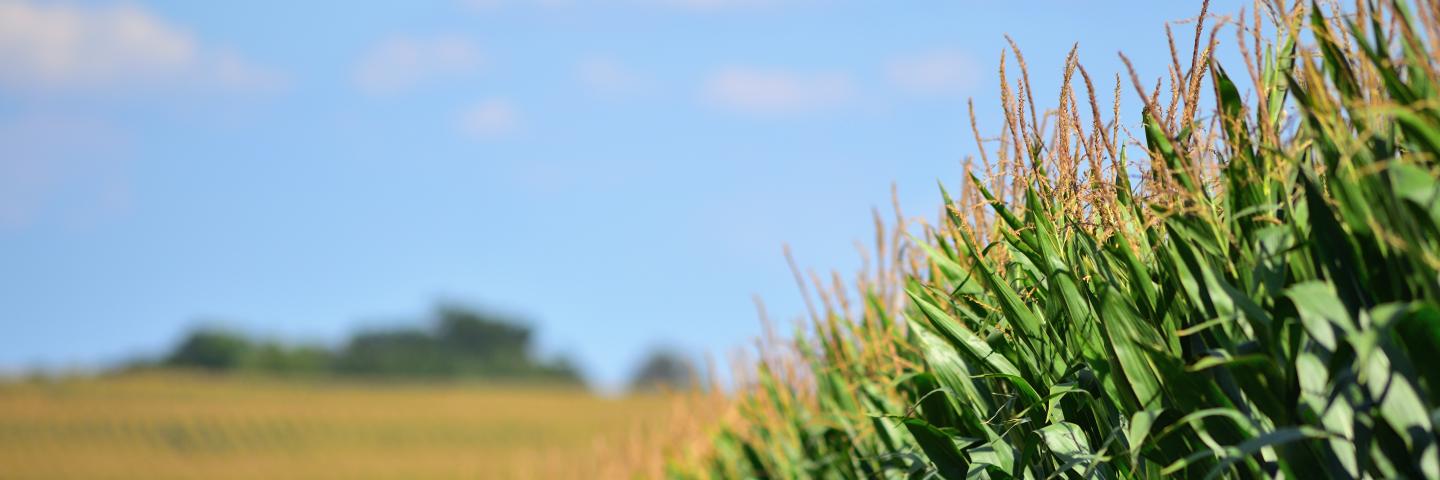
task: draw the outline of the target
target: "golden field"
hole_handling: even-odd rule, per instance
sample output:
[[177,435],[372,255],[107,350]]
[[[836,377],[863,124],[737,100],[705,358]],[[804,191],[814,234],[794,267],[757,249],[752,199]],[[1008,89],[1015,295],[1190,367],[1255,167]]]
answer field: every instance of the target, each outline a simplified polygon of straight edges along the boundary
[[307,382],[168,373],[62,381],[0,384],[0,479],[237,478],[534,478],[626,476],[628,458],[647,420],[664,417],[676,404],[660,397],[603,398],[575,389],[444,384],[382,384],[317,381]]

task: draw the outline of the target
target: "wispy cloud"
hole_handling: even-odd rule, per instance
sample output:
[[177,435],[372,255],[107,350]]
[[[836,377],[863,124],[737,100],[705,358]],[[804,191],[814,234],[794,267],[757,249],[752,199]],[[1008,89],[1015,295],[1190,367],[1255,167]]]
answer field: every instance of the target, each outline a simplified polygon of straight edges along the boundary
[[391,93],[410,89],[426,83],[446,78],[461,77],[476,72],[484,61],[478,48],[466,38],[455,36],[413,37],[398,36],[386,39],[374,46],[363,56],[355,70],[355,83],[363,90],[373,93]]
[[462,111],[459,120],[459,128],[462,133],[472,138],[479,139],[493,139],[507,136],[514,133],[519,125],[518,114],[508,101],[501,99],[488,99],[479,102]]
[[23,227],[46,218],[85,222],[120,213],[128,208],[130,185],[123,160],[127,149],[123,134],[105,122],[83,117],[27,114],[22,116],[0,120],[0,145],[5,145],[5,154],[0,156],[0,229]]
[[938,96],[962,95],[973,87],[976,79],[975,64],[967,54],[958,50],[944,50],[901,56],[894,59],[886,66],[886,77],[894,85],[905,91],[916,94]]
[[856,91],[853,80],[847,75],[836,73],[813,73],[763,69],[732,67],[713,72],[705,81],[702,88],[702,95],[705,101],[718,108],[752,114],[780,114],[801,113],[825,109],[848,103],[855,97]]
[[165,86],[184,85],[233,89],[267,89],[282,85],[285,81],[279,73],[252,63],[234,53],[200,44],[192,34],[138,6],[127,4],[99,6],[42,3],[26,0],[0,2],[0,85],[18,89],[62,91],[145,86]]
[[612,58],[604,57],[590,57],[579,62],[576,69],[578,79],[585,88],[592,93],[604,96],[622,96],[636,93],[649,87],[653,82],[642,73]]

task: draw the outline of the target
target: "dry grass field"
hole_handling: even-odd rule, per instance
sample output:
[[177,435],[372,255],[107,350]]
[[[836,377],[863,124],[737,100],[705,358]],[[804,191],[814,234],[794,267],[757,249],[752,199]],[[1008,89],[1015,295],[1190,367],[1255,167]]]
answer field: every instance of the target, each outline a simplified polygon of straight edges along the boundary
[[637,425],[668,408],[667,400],[656,397],[609,399],[574,390],[531,387],[491,387],[471,385],[375,384],[267,380],[175,374],[154,374],[116,378],[0,384],[0,479],[223,478],[543,478],[586,477],[623,471],[615,453],[636,439]]

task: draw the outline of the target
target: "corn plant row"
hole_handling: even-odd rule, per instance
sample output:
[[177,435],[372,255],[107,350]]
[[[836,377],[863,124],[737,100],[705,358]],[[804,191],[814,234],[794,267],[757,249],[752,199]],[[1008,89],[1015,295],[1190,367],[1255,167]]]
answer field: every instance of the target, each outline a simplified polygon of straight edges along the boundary
[[[943,211],[934,222],[899,219],[877,236],[873,264],[849,283],[796,273],[814,306],[790,342],[768,341],[736,396],[736,410],[701,457],[673,461],[668,474],[680,478],[1215,478],[1440,478],[1435,422],[1440,418],[1440,161],[1440,9],[1434,1],[1363,1],[1343,7],[1274,1],[1223,18],[1203,8],[1193,28],[1169,37],[1173,59],[1159,82],[1145,81],[1142,67],[1114,76],[1115,103],[1095,101],[1107,78],[1092,78],[1072,50],[1054,108],[1039,110],[1019,48],[1000,67],[1003,127],[994,138],[975,133],[978,154],[958,188],[940,188]],[[1222,42],[1236,42],[1243,62],[1221,66],[1213,54]],[[1137,111],[1139,122],[1126,126],[1120,113]]]

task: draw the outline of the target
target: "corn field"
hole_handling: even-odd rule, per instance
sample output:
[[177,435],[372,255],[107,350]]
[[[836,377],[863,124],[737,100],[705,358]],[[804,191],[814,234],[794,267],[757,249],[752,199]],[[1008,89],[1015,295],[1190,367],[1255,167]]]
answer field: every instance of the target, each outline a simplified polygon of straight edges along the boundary
[[[1202,8],[1193,30],[1169,38],[1173,58],[1160,82],[1146,82],[1141,64],[1109,80],[1086,71],[1072,50],[1054,108],[1039,111],[1020,49],[1000,63],[1003,130],[989,139],[976,130],[977,156],[959,187],[940,187],[944,210],[935,222],[900,217],[877,235],[877,264],[848,283],[797,274],[812,309],[790,342],[769,339],[706,455],[671,460],[668,475],[679,478],[1301,478],[1440,478],[1435,422],[1440,416],[1440,164],[1440,7],[1433,1],[1361,1],[1344,6],[1275,0],[1225,17]],[[1237,42],[1244,64],[1220,65],[1212,54],[1222,42]],[[1102,106],[1095,89],[1109,87],[1134,99]],[[1140,125],[1122,125],[1121,111],[1140,110]]]
[[658,442],[656,419],[666,421],[667,432],[676,428],[668,419],[680,406],[662,395],[604,399],[578,389],[469,384],[400,382],[391,384],[303,381],[171,373],[0,384],[0,479],[212,479],[515,478],[626,478],[660,468],[648,464]]

